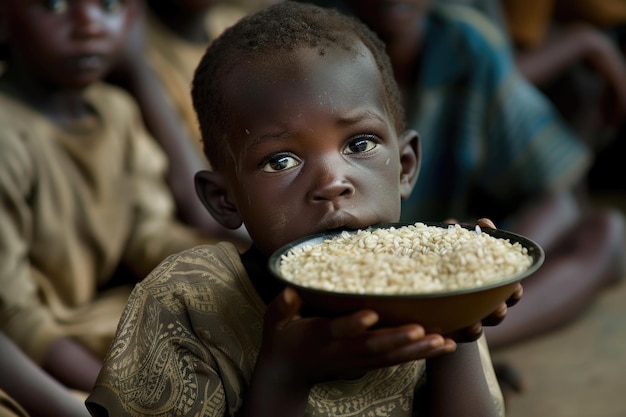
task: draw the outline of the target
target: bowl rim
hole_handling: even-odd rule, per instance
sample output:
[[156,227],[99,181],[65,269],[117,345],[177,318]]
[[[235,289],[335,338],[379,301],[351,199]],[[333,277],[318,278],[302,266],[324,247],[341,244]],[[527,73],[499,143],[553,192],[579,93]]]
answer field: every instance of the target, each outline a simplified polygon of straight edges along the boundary
[[[464,288],[447,291],[436,291],[423,293],[391,294],[371,294],[331,291],[311,287],[295,283],[281,276],[280,271],[280,262],[283,255],[296,248],[308,244],[316,244],[339,235],[344,232],[354,234],[360,231],[370,231],[383,228],[397,228],[419,224],[444,228],[458,225],[440,222],[400,222],[396,223],[380,223],[361,229],[335,229],[302,237],[282,246],[272,253],[268,260],[268,268],[274,277],[284,284],[303,291],[323,295],[332,295],[345,298],[398,299],[435,298],[468,294],[505,286],[512,283],[523,280],[538,270],[545,260],[545,252],[541,246],[527,237],[502,229],[481,228],[481,233],[486,233],[496,238],[507,239],[512,243],[518,242],[528,250],[528,254],[532,257],[532,263],[530,267],[505,279],[470,288]],[[457,224],[468,230],[475,230],[476,225]]]

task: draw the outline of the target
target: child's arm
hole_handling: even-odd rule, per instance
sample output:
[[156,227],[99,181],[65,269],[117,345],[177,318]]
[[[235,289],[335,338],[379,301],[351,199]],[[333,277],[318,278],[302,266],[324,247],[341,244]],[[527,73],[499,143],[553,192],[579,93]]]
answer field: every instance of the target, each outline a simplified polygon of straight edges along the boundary
[[301,301],[294,290],[288,288],[270,305],[265,317],[264,340],[247,396],[247,401],[238,416],[303,416],[310,389],[316,383],[333,380],[358,377],[371,370],[452,352],[456,346],[454,342],[437,334],[426,335],[420,325],[410,325],[372,330],[378,319],[374,312],[362,311],[346,316],[333,319],[317,318],[304,319],[298,316]]
[[504,415],[503,401],[493,373],[489,379],[488,375],[493,372],[486,345],[483,336],[480,340],[469,343],[459,343],[455,352],[447,355],[438,356],[427,360],[428,402],[431,417],[442,416],[474,416],[487,417]]
[[197,171],[208,169],[208,163],[189,133],[185,123],[171,103],[166,89],[149,63],[146,56],[144,10],[141,4],[133,5],[133,22],[125,43],[126,47],[108,81],[119,85],[128,91],[136,101],[147,129],[161,147],[168,158],[169,168],[166,174],[166,180],[176,203],[177,213],[184,222],[213,237],[238,242],[247,247],[249,238],[244,228],[234,231],[224,228],[208,213],[201,202],[197,197],[194,184],[194,176]]
[[622,214],[611,210],[587,207],[584,199],[579,199],[572,191],[545,196],[514,219],[512,230],[538,242],[546,252],[546,259],[540,270],[524,280],[525,298],[529,301],[518,305],[501,325],[486,330],[490,346],[499,348],[546,332],[571,321],[609,284],[622,275],[620,264],[623,251],[624,221]]
[[0,387],[29,412],[34,417],[57,416],[82,416],[87,417],[89,414],[81,398],[73,394],[46,373],[23,352],[4,334],[0,333],[0,382]]
[[607,85],[607,91],[611,94],[612,114],[614,121],[622,121],[626,110],[626,64],[618,49],[608,37],[598,29],[591,26],[581,24],[561,29],[550,35],[543,45],[535,49],[517,51],[516,60],[522,74],[534,84],[541,86],[555,78],[566,69],[578,63],[588,63]]
[[[515,305],[521,300],[523,293],[523,286],[519,283],[512,295],[489,316],[485,318],[482,322],[458,331],[453,334],[447,335],[457,341],[457,347],[456,351],[448,355],[437,356],[427,360],[427,376],[428,386],[426,396],[420,398],[427,403],[422,405],[428,409],[430,416],[455,416],[459,415],[494,416],[500,416],[504,415],[503,399],[498,386],[486,341],[483,332],[483,326],[497,326],[506,318],[507,308]],[[483,218],[475,222],[482,228],[497,228],[490,219]],[[454,397],[454,401],[449,400]]]
[[90,352],[73,340],[67,337],[61,337],[52,343],[46,354],[42,367],[58,380],[66,386],[74,389],[86,392],[90,392],[93,388],[102,364],[100,359],[96,357]]

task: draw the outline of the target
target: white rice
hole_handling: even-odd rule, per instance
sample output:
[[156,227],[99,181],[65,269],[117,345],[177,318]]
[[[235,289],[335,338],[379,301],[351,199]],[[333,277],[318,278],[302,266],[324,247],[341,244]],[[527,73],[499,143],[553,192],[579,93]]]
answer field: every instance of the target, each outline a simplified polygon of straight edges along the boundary
[[517,242],[512,243],[507,239],[496,238],[480,231],[478,226],[474,232],[455,224],[445,228],[417,223],[412,225],[386,229],[362,230],[352,233],[346,232],[316,245],[303,245],[282,256],[279,270],[283,277],[291,282],[304,286],[336,292],[367,294],[404,294],[427,293],[475,287],[504,279],[527,269],[532,263],[532,258],[525,247]]

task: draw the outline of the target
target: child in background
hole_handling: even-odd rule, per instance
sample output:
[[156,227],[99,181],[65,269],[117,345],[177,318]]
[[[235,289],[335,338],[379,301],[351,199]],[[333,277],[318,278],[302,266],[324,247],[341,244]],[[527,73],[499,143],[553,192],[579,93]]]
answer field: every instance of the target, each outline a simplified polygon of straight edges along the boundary
[[[87,392],[92,388],[132,286],[168,255],[199,244],[215,241],[175,221],[172,198],[163,179],[166,165],[164,156],[142,125],[140,116],[132,99],[120,89],[100,83],[124,42],[126,19],[133,2],[84,0],[43,2],[7,0],[0,3],[0,27],[6,30],[8,53],[5,71],[0,79],[0,298],[0,330],[16,343],[22,351],[60,382],[71,388]],[[120,279],[125,270],[132,276],[127,282]]]
[[[169,257],[134,289],[102,371],[86,404],[94,416],[192,415],[213,416],[372,416],[459,415],[503,416],[503,405],[480,322],[454,336],[426,334],[419,323],[387,328],[376,327],[378,315],[369,309],[336,318],[300,317],[301,300],[295,291],[278,283],[267,270],[268,256],[281,246],[306,235],[339,228],[355,229],[399,220],[401,200],[408,197],[417,179],[420,160],[418,133],[405,129],[403,110],[384,45],[361,23],[329,10],[287,1],[267,8],[240,21],[212,43],[196,71],[192,94],[204,141],[204,149],[213,169],[196,175],[198,192],[210,213],[225,227],[236,228],[244,223],[255,245],[241,256],[230,242],[200,247]],[[488,318],[491,325],[502,320],[506,312],[505,303]],[[519,300],[521,285],[511,301]]]
[[626,38],[626,0],[501,0],[508,30],[515,50],[516,61],[523,75],[547,94],[577,133],[589,143],[596,155],[588,177],[589,188],[593,192],[617,191],[621,195],[626,189],[626,181],[623,175],[615,175],[621,168],[626,145]]
[[168,156],[169,168],[166,178],[176,201],[177,216],[184,222],[213,236],[234,241],[244,247],[249,246],[249,238],[243,229],[236,231],[225,229],[206,213],[195,192],[193,177],[196,172],[209,166],[202,154],[200,134],[190,96],[191,83],[195,69],[210,42],[224,29],[246,14],[242,9],[216,0],[193,1],[187,0],[140,0],[129,29],[126,45],[116,66],[107,80],[125,88],[136,100],[147,128]]

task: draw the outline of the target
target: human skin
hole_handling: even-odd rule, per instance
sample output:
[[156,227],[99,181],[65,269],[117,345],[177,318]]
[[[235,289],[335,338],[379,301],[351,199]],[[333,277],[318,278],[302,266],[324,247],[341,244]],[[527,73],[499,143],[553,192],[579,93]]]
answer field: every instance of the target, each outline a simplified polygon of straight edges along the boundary
[[45,2],[8,0],[2,9],[9,39],[10,58],[6,74],[14,82],[19,82],[22,88],[25,84],[32,84],[33,94],[38,94],[38,99],[45,99],[50,92],[64,93],[63,98],[71,92],[80,96],[84,88],[103,78],[116,58],[125,36],[124,28],[126,16],[126,8],[121,1],[108,2],[106,7],[102,1],[90,0],[58,1],[56,10]]
[[[398,139],[388,115],[383,112],[381,93],[369,87],[380,83],[377,72],[364,73],[357,79],[350,74],[340,72],[348,64],[344,61],[325,60],[321,66],[316,57],[302,52],[282,69],[271,62],[260,62],[251,78],[244,67],[223,81],[229,85],[226,99],[232,110],[231,150],[233,157],[223,175],[228,185],[226,198],[236,207],[235,221],[243,221],[257,247],[267,256],[283,245],[305,235],[342,227],[357,229],[376,223],[398,221],[400,213],[400,201],[409,195],[417,175],[417,135],[413,130]],[[284,80],[278,89],[273,81],[275,76]],[[345,98],[338,99],[333,91],[345,91]],[[315,77],[310,77],[309,66],[317,66]],[[335,115],[332,124],[326,121],[329,112]],[[306,77],[310,80],[305,84],[300,81]]]
[[10,395],[33,417],[59,416],[74,417],[88,417],[89,413],[80,397],[74,394],[44,371],[28,357],[4,334],[0,333],[0,371],[0,388]]
[[[3,21],[9,37],[10,58],[0,82],[0,89],[25,101],[60,125],[68,125],[90,117],[94,117],[83,96],[85,88],[102,79],[110,68],[123,42],[126,10],[123,2],[105,2],[93,0],[81,0],[50,2],[14,0],[8,0],[0,4]],[[72,339],[64,337],[53,341],[43,360],[42,367],[58,380],[69,387],[87,392],[92,388],[101,366],[101,361]]]
[[[230,72],[225,81],[225,109],[231,117],[228,131],[231,159],[212,172],[204,171],[196,175],[199,195],[211,213],[226,227],[236,228],[243,222],[259,250],[267,256],[281,246],[305,235],[342,227],[357,229],[377,223],[399,221],[400,201],[411,193],[419,168],[419,141],[414,130],[398,135],[384,104],[380,76],[371,53],[359,42],[359,54],[327,46],[321,56],[317,50],[305,48],[250,61]],[[299,314],[301,300],[292,288],[276,291],[265,316],[263,342],[241,416],[303,416],[310,388],[318,382],[358,376],[370,370],[420,359],[438,357],[429,366],[436,395],[432,395],[431,415],[495,415],[494,403],[480,365],[476,342],[459,344],[439,334],[426,334],[419,324],[374,329],[379,317],[374,311],[365,310],[337,318],[302,318]]]

